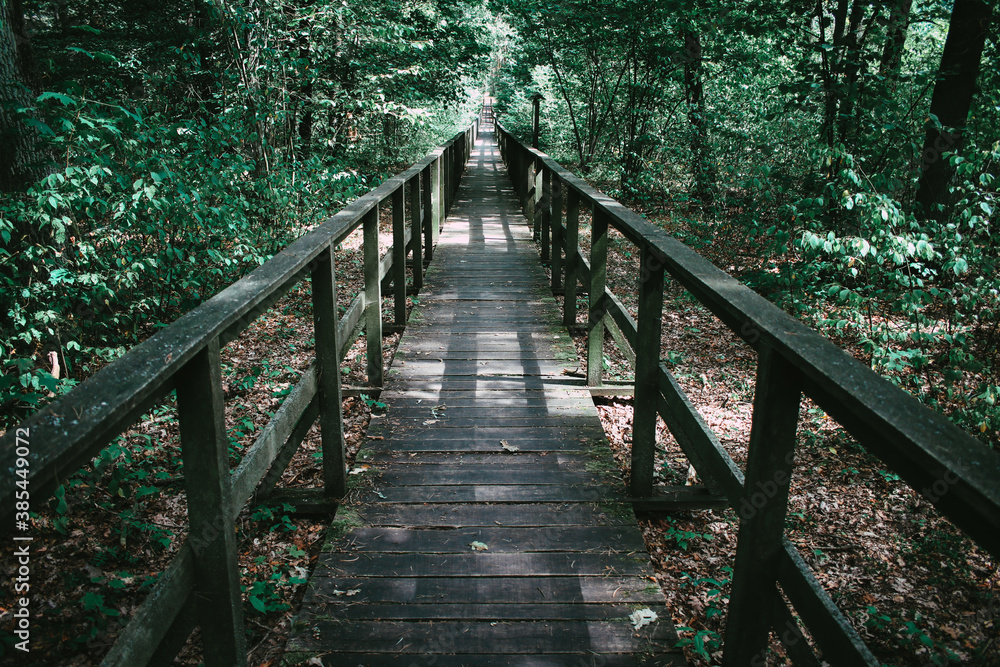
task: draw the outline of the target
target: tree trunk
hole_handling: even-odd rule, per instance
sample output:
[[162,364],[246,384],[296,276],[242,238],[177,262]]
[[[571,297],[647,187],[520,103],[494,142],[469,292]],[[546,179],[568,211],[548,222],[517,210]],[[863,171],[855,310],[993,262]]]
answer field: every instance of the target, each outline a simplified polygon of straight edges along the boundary
[[909,23],[912,4],[912,0],[895,0],[891,4],[890,14],[885,43],[880,63],[879,74],[890,82],[890,86],[894,88],[900,72],[902,57]]
[[[855,109],[858,104],[861,94],[859,79],[862,74],[863,60],[863,50],[866,39],[865,14],[872,0],[855,0],[851,9],[849,27],[845,40],[845,48],[842,63],[843,74],[841,100],[839,104],[838,117],[840,142],[849,147],[855,127]],[[874,18],[874,13],[869,22],[869,26]]]
[[694,179],[693,195],[705,204],[711,204],[714,198],[715,173],[710,160],[705,113],[702,76],[701,71],[702,53],[700,33],[685,27],[682,31],[685,49],[684,68],[685,94],[686,98],[688,117],[692,130],[692,142],[691,146],[693,161],[692,168]]
[[916,195],[917,214],[942,221],[947,215],[948,189],[954,170],[944,153],[956,153],[961,150],[966,122],[975,91],[984,46],[991,17],[990,8],[984,0],[956,0],[950,21],[949,29],[942,55],[939,73],[932,95],[930,113],[938,121],[928,120],[922,157],[922,170]]
[[36,72],[29,38],[25,29],[21,0],[6,0],[0,12],[0,192],[22,191],[39,176],[43,155],[36,143],[34,133],[23,122],[15,109],[32,106],[35,95]]

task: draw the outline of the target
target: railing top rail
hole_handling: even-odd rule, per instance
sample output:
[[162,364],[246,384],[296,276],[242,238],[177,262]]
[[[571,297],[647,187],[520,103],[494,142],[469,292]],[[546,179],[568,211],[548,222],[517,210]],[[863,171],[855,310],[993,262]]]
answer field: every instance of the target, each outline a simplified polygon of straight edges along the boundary
[[764,298],[667,233],[563,168],[551,157],[518,141],[500,124],[498,130],[510,138],[600,214],[606,215],[609,224],[638,246],[647,248],[670,274],[751,347],[769,346],[791,362],[802,375],[805,393],[846,428],[860,442],[901,475],[906,482],[934,503],[940,510],[991,553],[1000,556],[1000,455],[953,424],[943,415],[921,404],[914,396],[897,387],[827,339]]
[[269,305],[301,278],[312,261],[323,251],[338,244],[359,227],[365,215],[437,160],[464,135],[464,130],[433,150],[409,168],[353,201],[309,232],[297,239],[248,275],[234,283],[108,365],[65,396],[43,408],[0,438],[0,456],[4,462],[0,479],[0,497],[4,498],[1,514],[6,515],[13,509],[17,432],[26,429],[38,431],[32,438],[30,476],[33,493],[42,496],[51,493],[66,476],[76,471],[127,426],[173,388],[172,377],[197,353],[216,337],[231,340],[250,323],[249,316]]

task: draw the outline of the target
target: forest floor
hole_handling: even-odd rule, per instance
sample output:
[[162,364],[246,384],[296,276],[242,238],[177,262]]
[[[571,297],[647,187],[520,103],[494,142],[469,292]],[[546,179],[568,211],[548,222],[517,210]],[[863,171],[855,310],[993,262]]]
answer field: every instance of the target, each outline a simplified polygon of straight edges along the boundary
[[[806,401],[802,407],[786,534],[881,662],[902,667],[947,664],[1000,665],[1000,580],[996,565],[921,497],[852,440],[818,408]],[[145,417],[34,517],[32,655],[34,665],[97,665],[150,587],[184,540],[186,517],[176,413],[169,402]],[[640,522],[656,572],[692,666],[718,665],[738,526],[736,512],[704,510]],[[673,286],[668,288],[661,348],[680,384],[737,464],[745,464],[754,389],[755,353],[683,291]],[[278,665],[291,619],[319,550],[326,522],[298,517],[290,509],[262,506],[247,508],[237,521],[251,665]],[[233,462],[249,446],[313,357],[309,283],[299,284],[222,352],[228,426]],[[627,480],[631,438],[631,398],[597,399],[598,410],[623,476]],[[634,281],[638,265],[623,238],[612,234],[608,284],[635,315]],[[282,486],[312,486],[319,483],[319,438],[314,426],[282,477]],[[684,485],[689,464],[662,422],[658,422],[657,482]],[[339,301],[344,307],[361,287],[359,240],[352,236],[338,252]],[[365,395],[344,398],[345,435],[351,459],[361,445],[375,400]],[[364,342],[359,340],[346,356],[343,384],[360,387],[366,384]],[[605,378],[630,380],[631,368],[608,338]],[[700,249],[723,268],[738,274],[739,258],[708,245]],[[181,664],[199,664],[198,633],[177,658]],[[13,592],[9,586],[0,595],[0,622],[9,623]],[[0,557],[12,579],[13,546],[3,545]],[[382,352],[390,363],[399,334],[386,336]],[[784,664],[783,654],[774,641],[767,664]],[[577,335],[581,366],[585,366],[585,337]],[[2,662],[13,657],[9,637],[3,644]]]

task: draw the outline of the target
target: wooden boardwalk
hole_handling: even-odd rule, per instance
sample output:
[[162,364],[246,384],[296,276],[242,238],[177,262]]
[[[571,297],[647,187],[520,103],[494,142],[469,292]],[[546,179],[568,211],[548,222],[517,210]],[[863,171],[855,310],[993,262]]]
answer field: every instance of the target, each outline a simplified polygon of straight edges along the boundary
[[[491,133],[481,135],[436,250],[417,307],[413,310],[381,396],[387,412],[372,421],[363,461],[372,468],[351,477],[360,483],[340,510],[313,575],[285,654],[289,665],[319,657],[324,665],[685,665],[673,628],[632,512],[623,495],[595,408],[582,381],[565,373],[577,365],[573,344],[567,335]],[[658,613],[658,620],[636,630],[628,616],[646,608]]]

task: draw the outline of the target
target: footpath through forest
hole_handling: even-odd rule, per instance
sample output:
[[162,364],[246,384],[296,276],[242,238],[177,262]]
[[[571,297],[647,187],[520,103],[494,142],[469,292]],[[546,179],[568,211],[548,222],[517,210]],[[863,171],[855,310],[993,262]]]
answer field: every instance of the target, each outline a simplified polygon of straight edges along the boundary
[[319,657],[324,664],[505,664],[539,660],[547,664],[634,664],[655,654],[657,665],[686,664],[658,586],[630,505],[626,503],[597,412],[583,381],[567,375],[577,365],[574,347],[564,328],[491,131],[481,134],[435,253],[418,306],[413,310],[380,399],[388,406],[384,415],[373,420],[353,478],[361,480],[339,511],[315,570],[285,652],[289,663]]

